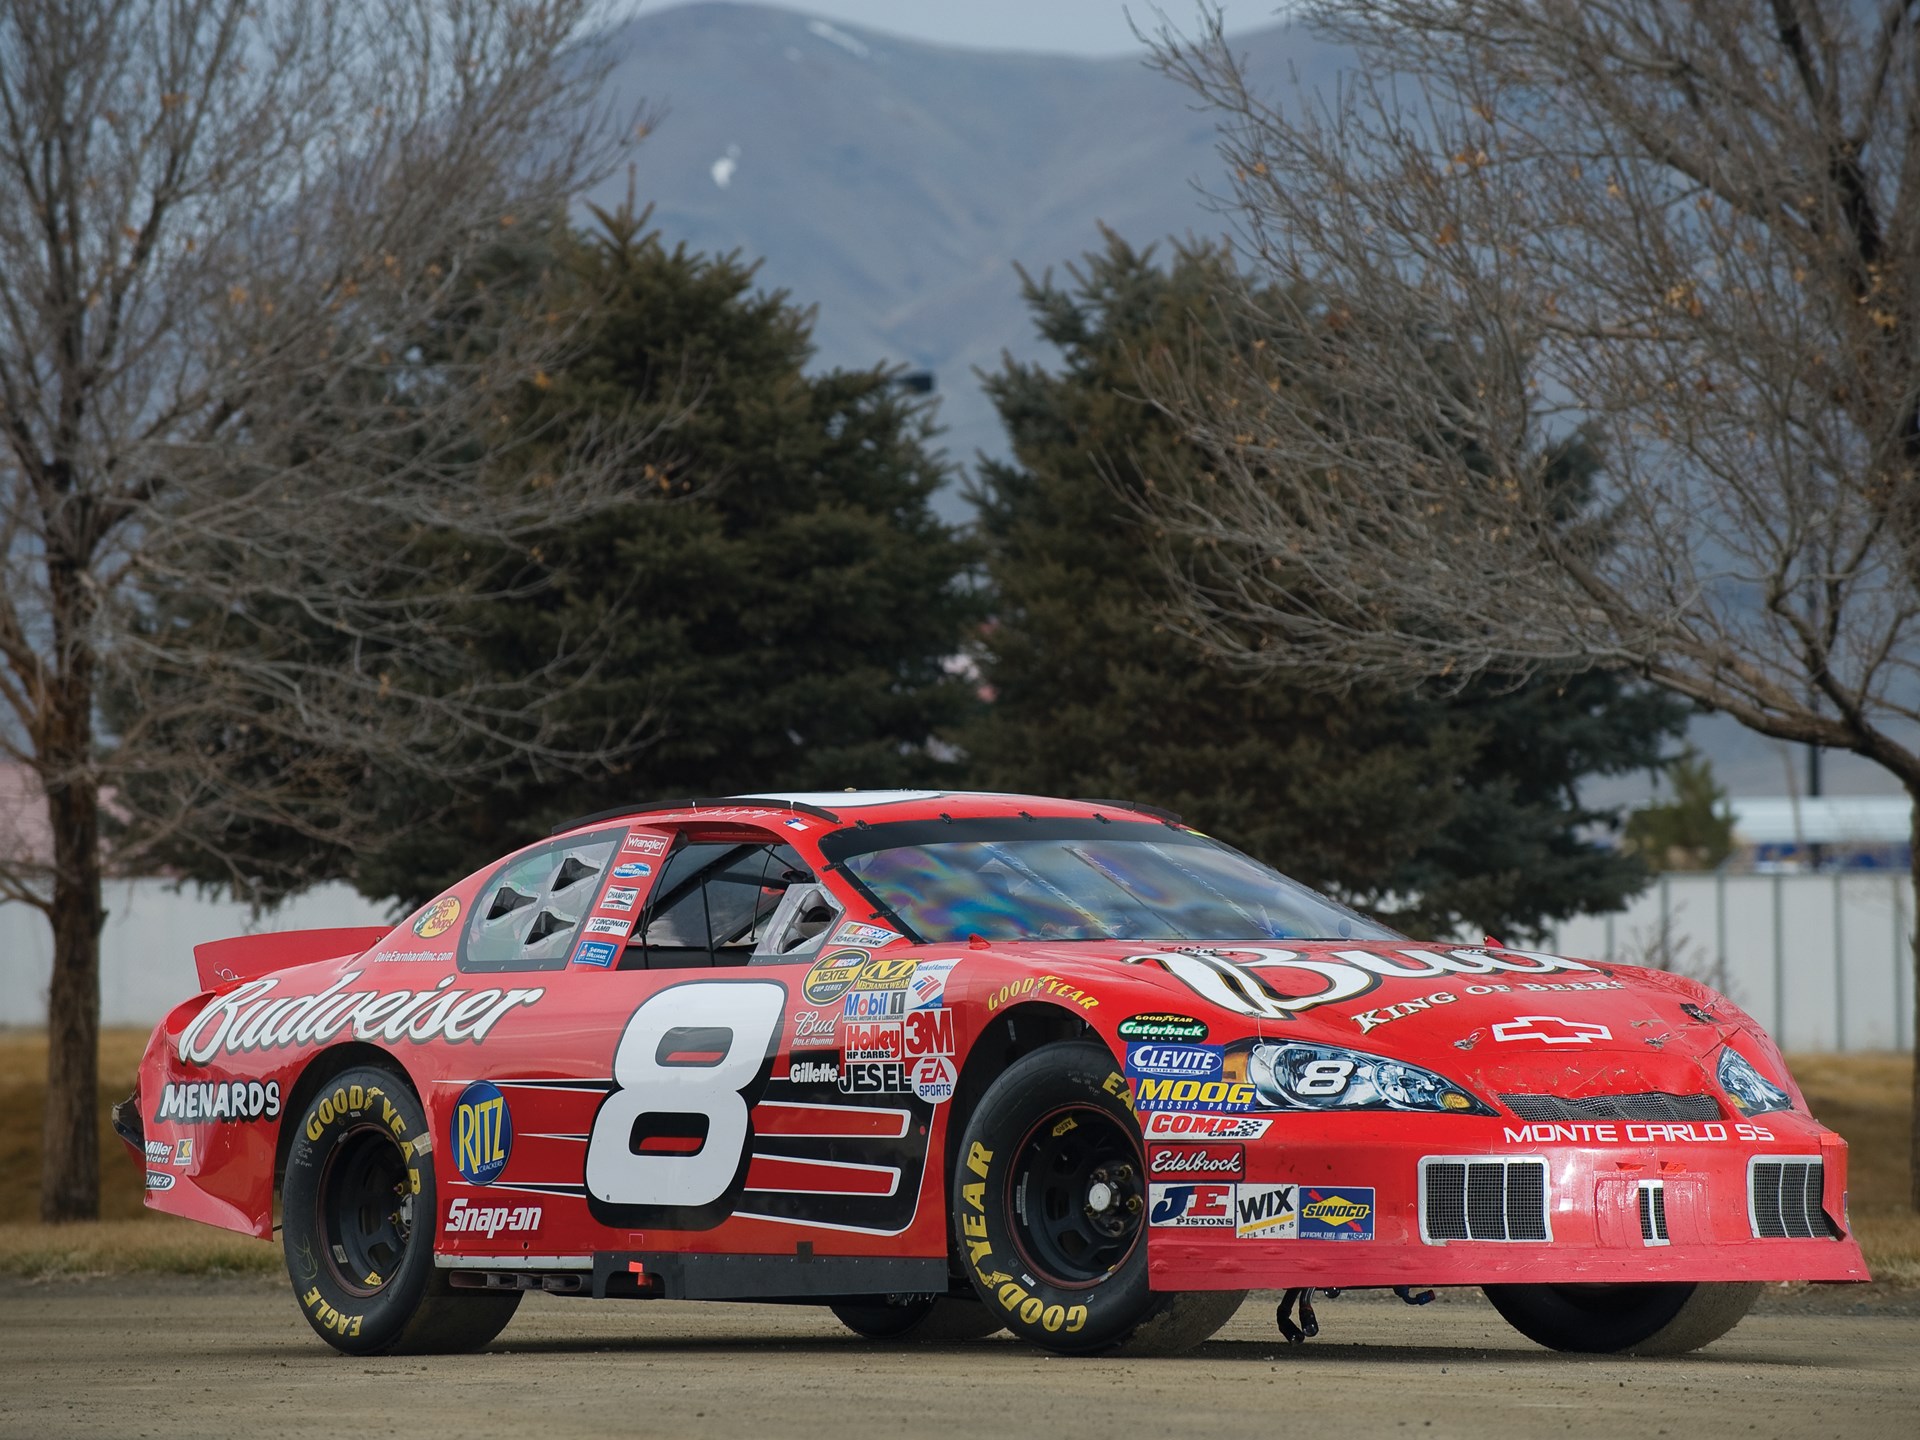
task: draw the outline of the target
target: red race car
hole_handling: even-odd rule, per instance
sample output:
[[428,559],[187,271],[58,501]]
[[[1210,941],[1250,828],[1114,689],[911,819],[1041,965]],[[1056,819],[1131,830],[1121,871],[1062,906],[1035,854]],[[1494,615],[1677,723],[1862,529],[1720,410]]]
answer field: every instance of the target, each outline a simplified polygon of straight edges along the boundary
[[1313,1330],[1313,1288],[1478,1285],[1522,1333],[1561,1350],[1677,1352],[1707,1343],[1738,1323],[1763,1281],[1868,1279],[1846,1212],[1846,1144],[1814,1120],[1769,1037],[1727,999],[1677,975],[1502,947],[1410,942],[1161,813],[1124,803],[932,792],[847,793],[659,803],[592,816],[475,874],[394,929],[295,932],[218,941],[195,949],[203,989],[158,1026],[116,1124],[144,1162],[148,1206],[266,1238],[278,1193],[294,1297],[319,1336],[347,1353],[469,1349],[499,1334],[523,1294],[817,1301],[869,1337],[966,1337],[1005,1328],[1053,1352],[1173,1351],[1206,1339],[1256,1286],[1288,1291],[1278,1319],[1290,1339]]

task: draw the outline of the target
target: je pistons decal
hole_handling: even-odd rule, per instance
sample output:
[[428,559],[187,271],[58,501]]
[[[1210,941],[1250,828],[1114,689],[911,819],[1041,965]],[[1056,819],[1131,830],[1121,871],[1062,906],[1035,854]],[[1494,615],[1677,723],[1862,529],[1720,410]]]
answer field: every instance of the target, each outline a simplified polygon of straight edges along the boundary
[[511,1153],[514,1130],[504,1094],[492,1084],[482,1081],[468,1085],[462,1092],[452,1112],[451,1133],[455,1163],[462,1177],[474,1185],[489,1185],[501,1174]]
[[1426,980],[1463,976],[1511,975],[1534,976],[1570,971],[1593,972],[1591,965],[1543,953],[1502,948],[1440,950],[1408,945],[1380,953],[1356,948],[1313,954],[1271,947],[1201,947],[1128,956],[1124,963],[1158,965],[1204,999],[1227,1010],[1261,1019],[1289,1020],[1308,1009],[1349,1000],[1373,991],[1385,980]]
[[435,938],[449,930],[458,922],[461,912],[461,904],[458,898],[453,896],[444,896],[431,904],[416,920],[412,928],[417,936],[427,939]]

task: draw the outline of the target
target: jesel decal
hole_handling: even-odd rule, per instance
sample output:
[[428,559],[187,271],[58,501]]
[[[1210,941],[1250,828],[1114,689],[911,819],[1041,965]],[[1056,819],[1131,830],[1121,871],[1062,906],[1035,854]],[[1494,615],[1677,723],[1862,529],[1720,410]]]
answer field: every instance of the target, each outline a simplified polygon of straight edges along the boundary
[[270,999],[280,980],[274,977],[252,980],[215,999],[190,1023],[177,1044],[181,1061],[202,1066],[220,1055],[328,1041],[350,1029],[358,1041],[481,1042],[504,1015],[519,1006],[533,1004],[544,995],[544,989],[452,989],[456,976],[446,976],[429,990],[349,991],[362,972],[347,973],[316,995]]
[[1416,979],[1495,974],[1540,975],[1568,971],[1592,972],[1592,965],[1533,951],[1469,949],[1435,950],[1410,946],[1382,954],[1351,948],[1312,958],[1301,952],[1269,947],[1200,948],[1127,956],[1128,964],[1157,964],[1203,998],[1226,1009],[1258,1018],[1286,1020],[1305,1010],[1358,997],[1378,987],[1383,979]]

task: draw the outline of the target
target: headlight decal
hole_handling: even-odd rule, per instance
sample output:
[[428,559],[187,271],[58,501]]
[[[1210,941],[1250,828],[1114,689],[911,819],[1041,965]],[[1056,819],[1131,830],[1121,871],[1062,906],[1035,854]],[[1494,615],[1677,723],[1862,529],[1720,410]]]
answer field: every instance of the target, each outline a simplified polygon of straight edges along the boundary
[[1720,1086],[1738,1110],[1745,1116],[1793,1109],[1793,1100],[1785,1090],[1765,1078],[1753,1064],[1731,1046],[1723,1046],[1717,1069],[1717,1079]]
[[1498,1112],[1446,1077],[1406,1062],[1343,1047],[1303,1042],[1254,1043],[1248,1059],[1248,1076],[1262,1107],[1291,1110],[1392,1111],[1492,1115]]

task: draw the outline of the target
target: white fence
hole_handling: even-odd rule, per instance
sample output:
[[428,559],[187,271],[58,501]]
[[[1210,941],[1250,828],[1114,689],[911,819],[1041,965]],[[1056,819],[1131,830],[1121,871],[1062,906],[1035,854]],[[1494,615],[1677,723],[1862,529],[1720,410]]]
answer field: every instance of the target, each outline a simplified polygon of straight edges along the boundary
[[[1787,1048],[1801,1050],[1882,1050],[1912,1047],[1913,977],[1909,940],[1914,908],[1906,876],[1857,874],[1667,874],[1620,914],[1577,918],[1554,933],[1547,948],[1577,958],[1660,963],[1720,989],[1757,1018]],[[108,919],[102,938],[102,1012],[106,1025],[151,1025],[196,989],[191,947],[197,942],[246,932],[386,923],[387,909],[340,884],[318,888],[256,922],[243,906],[213,901],[158,880],[112,881],[107,888]],[[52,940],[42,915],[26,906],[0,904],[0,1025],[29,1026],[44,1024]]]
[[1912,888],[1908,876],[1884,872],[1727,874],[1667,873],[1623,913],[1580,917],[1560,927],[1546,948],[1573,957],[1653,964],[1691,976],[1723,992],[1764,1025],[1784,1049],[1843,1051],[1907,1049],[1913,1044]]
[[[199,990],[191,951],[196,943],[244,933],[389,923],[386,904],[367,901],[345,884],[317,887],[256,921],[244,905],[208,899],[191,890],[176,891],[168,880],[108,881],[105,896],[107,916],[102,935],[101,978],[102,1022],[108,1025],[152,1026],[173,1007]],[[0,1026],[44,1025],[52,951],[51,933],[43,914],[29,906],[0,903]]]

